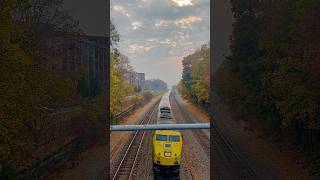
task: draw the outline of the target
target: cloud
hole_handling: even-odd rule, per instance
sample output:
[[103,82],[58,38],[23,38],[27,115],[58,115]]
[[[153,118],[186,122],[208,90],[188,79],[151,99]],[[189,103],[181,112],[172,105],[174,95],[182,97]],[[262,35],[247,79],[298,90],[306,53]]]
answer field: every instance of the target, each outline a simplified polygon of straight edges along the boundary
[[175,5],[179,7],[188,6],[193,6],[194,5],[192,1],[193,0],[171,0],[174,4]]
[[177,20],[174,22],[176,26],[189,26],[194,23],[200,21],[202,21],[202,18],[198,16],[188,16],[188,17]]
[[135,44],[131,44],[127,47],[129,48],[128,52],[132,54],[140,54],[145,53],[151,50],[154,46],[152,45],[145,45]]
[[166,39],[159,42],[159,43],[163,45],[170,45],[174,47],[175,47],[177,43],[175,43],[177,42],[169,39]]
[[188,29],[191,25],[195,23],[203,20],[203,18],[198,16],[187,16],[173,21],[171,20],[162,20],[164,19],[159,20],[154,23],[154,26],[159,29],[162,28],[173,26],[173,25],[180,28],[184,29]]
[[150,38],[146,40],[149,42],[157,42],[159,40],[156,38]]
[[177,34],[177,38],[180,44],[181,44],[187,40],[190,36],[191,30],[185,29],[181,31],[178,31]]
[[129,17],[130,17],[129,13],[127,11],[123,6],[119,5],[113,5],[111,9],[114,11],[121,13],[121,14],[126,16]]
[[193,49],[193,48],[189,46],[186,46],[182,47],[182,46],[178,49],[170,49],[168,53],[169,55],[177,57],[182,57],[186,56],[186,55],[191,53]]
[[[137,71],[146,73],[146,78],[159,78],[165,80],[171,85],[175,84],[181,77],[181,62],[182,58],[191,53],[202,45],[200,44],[208,41],[210,32],[210,0],[191,0],[187,1],[169,0],[110,0],[111,5],[117,4],[123,7],[112,6],[111,16],[120,34],[119,51],[128,56],[132,65]],[[129,18],[125,14],[131,14]]]
[[132,28],[133,30],[137,30],[137,29],[142,27],[142,22],[140,21],[135,21],[131,23]]
[[168,21],[162,20],[157,21],[154,25],[156,28],[168,27],[170,24],[170,22]]

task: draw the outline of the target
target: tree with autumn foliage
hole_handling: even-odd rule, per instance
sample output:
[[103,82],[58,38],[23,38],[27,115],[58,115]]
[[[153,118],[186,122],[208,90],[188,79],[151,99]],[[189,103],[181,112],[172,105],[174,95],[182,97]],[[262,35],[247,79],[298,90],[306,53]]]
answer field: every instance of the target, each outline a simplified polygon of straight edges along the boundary
[[290,1],[254,0],[232,0],[232,10],[234,15],[235,21],[233,25],[233,31],[230,48],[232,53],[225,61],[218,71],[214,82],[217,92],[225,101],[233,111],[232,112],[242,119],[256,122],[267,133],[277,137],[283,137],[284,135],[296,143],[301,147],[307,142],[307,138],[306,134],[312,130],[317,131],[320,127],[320,103],[319,82],[320,78],[319,59],[320,51],[319,40],[320,35],[319,2],[315,0],[294,0]]
[[23,160],[25,162],[32,158],[39,158],[33,152],[40,146],[44,144],[43,134],[48,124],[47,117],[49,108],[72,106],[77,103],[78,95],[73,80],[62,73],[57,71],[54,65],[54,59],[51,59],[45,55],[45,41],[48,36],[45,32],[55,29],[66,29],[73,31],[77,24],[69,16],[61,10],[62,1],[23,1],[5,0],[0,2],[0,19],[1,23],[0,30],[0,84],[1,88],[0,101],[0,179],[8,179],[12,178],[14,172]]
[[202,46],[199,50],[183,58],[182,62],[183,66],[182,80],[178,85],[178,89],[182,95],[189,99],[193,102],[208,109],[209,105],[209,100],[210,78],[210,70],[209,66],[210,52],[210,48],[207,44]]
[[133,94],[133,86],[128,83],[125,79],[124,75],[126,72],[133,71],[133,68],[129,65],[130,62],[128,58],[120,53],[117,48],[117,44],[120,40],[120,36],[117,30],[112,22],[111,23],[110,30],[111,34],[111,38],[110,71],[110,119],[112,120],[109,122],[113,124],[117,122],[115,122],[115,115],[121,112],[121,104],[125,97]]

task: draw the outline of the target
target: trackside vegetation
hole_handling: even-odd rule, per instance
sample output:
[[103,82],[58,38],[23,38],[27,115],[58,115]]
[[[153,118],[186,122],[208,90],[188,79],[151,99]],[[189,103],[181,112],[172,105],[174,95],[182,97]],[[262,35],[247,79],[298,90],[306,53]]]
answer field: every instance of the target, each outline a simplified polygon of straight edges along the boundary
[[179,83],[177,88],[182,95],[186,98],[190,100],[194,103],[204,108],[208,108],[210,104],[209,98],[210,84],[210,67],[209,63],[210,55],[210,49],[209,43],[204,45],[198,50],[191,54],[183,58],[182,62],[183,66],[182,80]]
[[115,124],[117,123],[116,119],[116,115],[126,110],[127,107],[132,104],[141,105],[149,101],[156,93],[150,90],[153,90],[153,88],[147,89],[143,87],[133,84],[131,84],[127,81],[126,76],[127,74],[134,73],[134,69],[130,64],[129,58],[119,52],[117,48],[117,45],[120,39],[120,35],[117,30],[114,24],[111,21],[111,27],[110,31],[111,33],[111,41],[110,64],[110,123]]
[[103,116],[102,112],[105,102],[103,85],[97,83],[97,79],[90,79],[90,87],[84,79],[85,75],[83,70],[71,74],[58,68],[58,60],[50,54],[46,46],[47,40],[52,37],[51,32],[61,32],[79,36],[83,34],[76,21],[66,12],[62,9],[64,1],[58,0],[50,1],[2,0],[0,6],[0,88],[0,179],[12,179],[17,177],[19,170],[26,168],[58,149],[76,137],[102,132],[101,127],[105,130],[100,123]]
[[[255,123],[268,134],[281,140],[285,139],[297,145],[299,149],[307,153],[313,163],[320,163],[320,132],[320,93],[319,89],[320,75],[319,63],[320,55],[319,41],[320,37],[320,14],[319,1],[310,0],[273,1],[265,0],[261,1],[255,0],[231,0],[234,18],[233,31],[230,48],[231,54],[218,71],[214,81],[217,92],[227,104],[236,117]],[[315,173],[320,173],[318,168]]]

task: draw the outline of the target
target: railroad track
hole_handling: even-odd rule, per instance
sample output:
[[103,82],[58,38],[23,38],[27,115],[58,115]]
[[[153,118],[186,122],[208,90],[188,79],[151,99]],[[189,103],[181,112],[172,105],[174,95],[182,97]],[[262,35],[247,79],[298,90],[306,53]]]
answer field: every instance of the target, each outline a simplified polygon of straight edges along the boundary
[[[201,130],[191,130],[195,136],[202,147],[207,156],[210,157],[210,140],[208,136]],[[182,117],[189,123],[196,123],[193,119],[194,119],[193,115],[188,111],[181,107],[181,106],[177,101],[175,97],[170,96],[173,101],[174,104],[178,109],[181,113]]]
[[[111,176],[113,180],[118,179],[135,179],[136,171],[135,167],[139,166],[138,165],[139,159],[139,154],[143,146],[144,141],[146,133],[148,132],[145,131],[137,131],[131,136],[133,137],[129,140],[129,144],[125,150],[123,155],[120,161],[121,162],[117,164],[116,169],[112,176]],[[140,123],[141,124],[149,124],[150,122],[155,120],[157,118],[153,118],[154,115],[157,109],[160,100],[155,103],[155,104],[146,114]]]
[[[233,148],[230,142],[217,128],[213,126],[212,136],[214,141],[215,151],[219,156],[223,156],[224,158],[227,162],[223,162],[228,166],[229,171],[230,174],[234,174],[235,179],[249,179],[247,180],[255,179],[259,179],[253,170],[248,164],[245,160],[242,159],[239,155]],[[210,156],[210,140],[206,134],[201,130],[193,130],[192,132],[196,137],[201,146],[202,146],[205,153]],[[172,97],[174,103],[178,109],[182,114],[183,118],[190,123],[195,123],[195,121],[191,119],[194,118],[192,114],[183,108],[182,108],[175,97]]]
[[215,148],[215,152],[219,154],[224,156],[224,158],[228,161],[227,163],[232,172],[229,173],[235,174],[236,177],[240,179],[249,179],[247,180],[259,179],[256,175],[255,173],[245,160],[244,160],[240,157],[238,153],[235,152],[231,144],[222,134],[217,128],[213,127],[214,130],[212,132],[214,133],[212,134],[214,141],[214,145],[219,148]]

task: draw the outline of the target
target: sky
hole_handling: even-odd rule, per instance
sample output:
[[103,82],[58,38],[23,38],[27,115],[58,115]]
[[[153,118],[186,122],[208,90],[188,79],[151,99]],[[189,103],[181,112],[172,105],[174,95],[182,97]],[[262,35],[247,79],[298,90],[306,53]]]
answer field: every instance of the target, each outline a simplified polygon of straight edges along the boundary
[[[209,41],[210,37],[210,0],[110,0],[110,16],[120,35],[120,42],[118,48],[120,52],[128,57],[136,72],[144,72],[147,80],[156,78],[163,80],[168,83],[169,87],[177,83],[181,79],[182,69],[182,58],[196,50]],[[106,17],[108,12],[106,0],[64,0],[64,8],[78,21],[81,28],[86,34],[91,35],[105,36],[107,33],[107,24]]]
[[181,78],[182,70],[182,58],[200,48],[202,44],[208,43],[210,39],[210,0],[111,0],[110,5],[111,10],[110,12],[111,20],[115,25],[120,35],[120,42],[118,46],[119,51],[128,57],[133,68],[138,72],[144,72],[147,80],[157,78],[165,81],[169,87],[178,83]]

